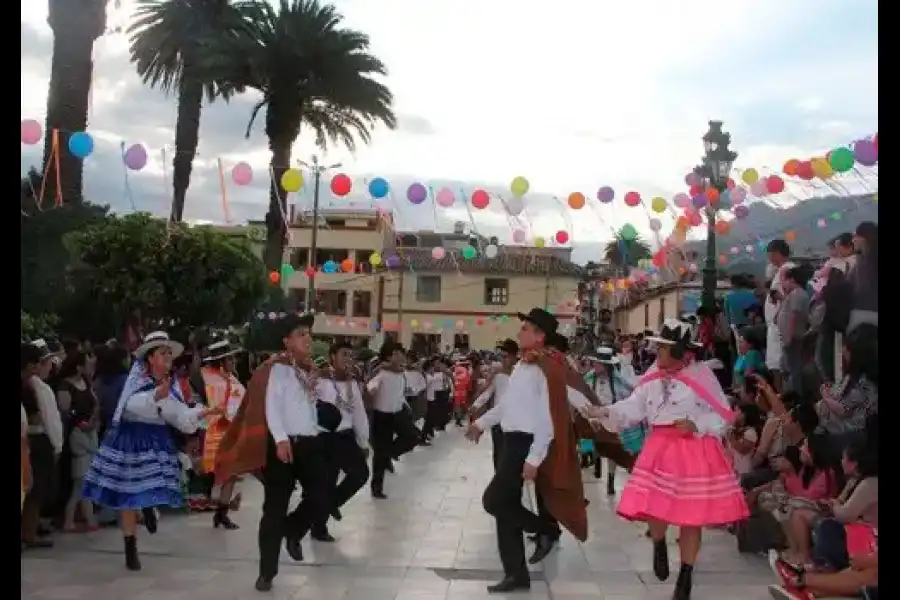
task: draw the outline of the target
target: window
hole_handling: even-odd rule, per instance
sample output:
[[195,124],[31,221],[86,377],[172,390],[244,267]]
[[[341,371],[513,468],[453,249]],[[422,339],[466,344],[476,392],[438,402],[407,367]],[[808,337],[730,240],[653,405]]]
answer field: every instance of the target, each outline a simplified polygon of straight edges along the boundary
[[384,343],[390,342],[395,343],[399,343],[399,337],[398,332],[394,331],[384,331]]
[[466,333],[456,333],[454,336],[454,349],[463,352],[468,352],[469,348],[469,335]]
[[420,356],[430,356],[438,353],[440,349],[441,334],[414,333],[412,335],[410,350],[416,353]]
[[316,264],[320,269],[328,260],[333,261],[339,264],[345,259],[349,258],[349,250],[345,249],[336,249],[318,248],[316,251]]
[[305,248],[294,248],[291,253],[290,262],[293,267],[298,271],[302,271],[307,268],[309,259],[309,249]]
[[354,317],[371,317],[371,307],[372,293],[368,291],[354,291],[353,296],[351,316]]
[[489,278],[485,280],[485,296],[484,303],[487,305],[507,305],[509,300],[509,279],[504,279]]
[[318,290],[316,293],[316,307],[318,311],[328,315],[338,315],[342,316],[346,314],[347,293],[339,290]]
[[665,297],[661,297],[659,300],[659,312],[657,320],[658,321],[657,325],[658,329],[661,329],[664,321],[666,317],[666,310]]
[[416,288],[416,301],[426,303],[437,303],[441,302],[441,276],[418,276]]
[[649,328],[650,324],[650,315],[649,302],[644,302],[644,329]]

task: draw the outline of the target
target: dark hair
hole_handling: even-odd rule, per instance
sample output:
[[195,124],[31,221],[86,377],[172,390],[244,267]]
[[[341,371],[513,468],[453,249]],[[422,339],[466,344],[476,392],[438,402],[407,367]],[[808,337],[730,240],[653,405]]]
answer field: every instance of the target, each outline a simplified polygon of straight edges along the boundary
[[127,373],[129,369],[128,364],[129,354],[127,349],[118,343],[110,346],[99,346],[97,352],[97,356],[96,373],[97,377],[107,377],[119,375]]
[[42,351],[32,343],[26,343],[22,342],[20,350],[20,371],[23,371],[30,366],[39,364],[41,362],[43,355]]
[[[844,343],[848,350],[850,355],[846,369],[852,383],[858,381],[861,377],[865,377],[876,386],[878,385],[878,326],[866,323],[857,326],[845,339]],[[852,387],[848,385],[845,389]]]
[[738,408],[742,414],[744,425],[751,428],[756,431],[758,438],[761,437],[762,431],[764,425],[765,419],[763,412],[757,404],[741,404]]
[[78,375],[78,367],[85,367],[87,356],[83,351],[76,350],[66,356],[62,362],[57,375],[60,379],[64,379]]
[[758,333],[756,328],[744,326],[738,330],[738,336],[742,339],[749,345],[751,349],[761,352],[765,352],[765,342]]
[[833,240],[832,245],[837,246],[846,247],[852,247],[853,243],[853,234],[848,232],[844,232],[839,235]]
[[62,348],[67,356],[81,351],[82,344],[77,340],[70,338],[62,340]]
[[786,278],[791,280],[801,287],[805,287],[807,282],[806,271],[802,266],[798,266],[786,270],[785,275]]
[[826,434],[811,434],[806,436],[805,442],[813,464],[804,464],[800,469],[799,473],[804,489],[808,488],[813,479],[818,472],[823,471],[830,477],[838,490],[844,487],[843,471],[838,464],[838,458],[833,455],[831,440]]
[[339,353],[341,350],[346,349],[352,350],[353,349],[352,345],[348,342],[344,341],[340,341],[331,345],[329,349],[329,356],[333,356]]
[[766,248],[766,252],[771,253],[776,253],[780,254],[786,258],[790,257],[790,247],[786,241],[782,239],[774,239],[767,244]]
[[794,402],[789,410],[789,416],[798,426],[805,436],[811,436],[819,424],[819,418],[814,405],[804,400],[797,394],[798,400]]
[[857,467],[858,478],[860,481],[867,478],[878,476],[878,453],[876,448],[871,447],[867,440],[861,439],[850,441],[844,452],[848,460],[856,463]]

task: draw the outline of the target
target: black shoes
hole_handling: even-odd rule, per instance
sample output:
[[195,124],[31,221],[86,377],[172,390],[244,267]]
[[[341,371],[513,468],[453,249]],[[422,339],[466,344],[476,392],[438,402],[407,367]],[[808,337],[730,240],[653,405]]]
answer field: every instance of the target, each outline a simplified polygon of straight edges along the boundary
[[387,497],[384,493],[382,489],[372,488],[371,493],[372,497],[378,499],[387,499]]
[[654,546],[653,551],[653,572],[660,581],[664,581],[669,578],[670,572],[667,547],[665,537],[662,540],[653,542]]
[[153,507],[148,507],[141,510],[144,525],[148,532],[148,533],[153,534],[157,532],[158,526],[158,520],[156,512]]
[[341,521],[342,519],[342,513],[339,508],[336,507],[331,510],[330,514],[332,518],[336,521]]
[[607,496],[614,496],[616,492],[615,487],[615,480],[611,475],[607,480]]
[[220,505],[215,511],[213,519],[213,525],[214,529],[218,529],[220,526],[227,530],[235,530],[240,527],[231,520],[228,515],[229,508],[227,505],[223,506]]
[[530,580],[527,576],[521,577],[506,576],[503,580],[496,584],[487,586],[487,590],[489,594],[499,593],[503,593],[519,591],[526,591],[530,590]]
[[316,541],[328,543],[334,542],[337,540],[325,529],[318,531],[311,531],[311,537]]
[[539,534],[535,542],[536,546],[532,556],[528,559],[529,564],[536,564],[542,561],[553,549],[558,539],[558,536],[547,534]]
[[135,536],[124,536],[126,569],[133,571],[140,571],[142,567],[139,559],[136,540]]
[[304,560],[301,542],[301,538],[293,536],[285,536],[285,548],[290,557],[295,561],[300,562]]
[[271,591],[273,584],[273,579],[262,576],[259,576],[255,584],[255,589],[260,592],[266,592]]
[[691,565],[682,564],[676,583],[673,595],[673,600],[690,600],[692,588],[692,574],[693,566]]

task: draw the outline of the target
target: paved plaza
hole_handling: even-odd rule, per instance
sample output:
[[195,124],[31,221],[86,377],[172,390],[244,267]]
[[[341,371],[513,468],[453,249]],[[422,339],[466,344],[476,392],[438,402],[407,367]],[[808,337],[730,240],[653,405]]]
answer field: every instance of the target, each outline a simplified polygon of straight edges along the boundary
[[[481,494],[492,473],[489,435],[477,447],[465,441],[457,428],[439,436],[432,448],[420,448],[402,458],[386,481],[387,501],[372,500],[366,488],[343,509],[344,519],[330,527],[338,541],[332,544],[304,541],[306,563],[294,563],[283,551],[280,573],[269,597],[278,600],[475,600],[487,597],[485,586],[502,578],[492,519],[481,508]],[[143,570],[135,574],[125,571],[121,536],[115,528],[89,534],[58,535],[53,550],[29,550],[22,556],[23,598],[69,600],[235,600],[267,597],[253,590],[257,569],[256,532],[262,499],[261,488],[255,481],[245,486],[243,508],[232,516],[242,528],[237,531],[213,530],[211,514],[189,516],[164,516],[156,536],[139,531]],[[531,594],[516,593],[509,596],[540,599],[666,600],[671,597],[678,560],[673,531],[670,536],[673,573],[670,581],[661,585],[650,572],[650,547],[641,525],[624,522],[614,515],[614,505],[605,495],[605,487],[585,471],[591,531],[587,543],[579,544],[567,534],[558,550],[533,572]],[[701,559],[695,575],[695,600],[759,600],[770,598],[765,588],[774,579],[763,559],[738,555],[733,536],[717,531],[706,532]]]

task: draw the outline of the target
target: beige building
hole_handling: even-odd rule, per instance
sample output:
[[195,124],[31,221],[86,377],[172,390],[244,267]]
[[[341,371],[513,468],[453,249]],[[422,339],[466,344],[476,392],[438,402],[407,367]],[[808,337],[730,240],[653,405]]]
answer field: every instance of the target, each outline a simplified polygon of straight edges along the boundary
[[619,329],[625,333],[634,334],[649,330],[658,331],[666,318],[678,318],[681,310],[683,289],[680,283],[670,283],[625,296],[620,305],[613,308],[613,316],[612,327]]

